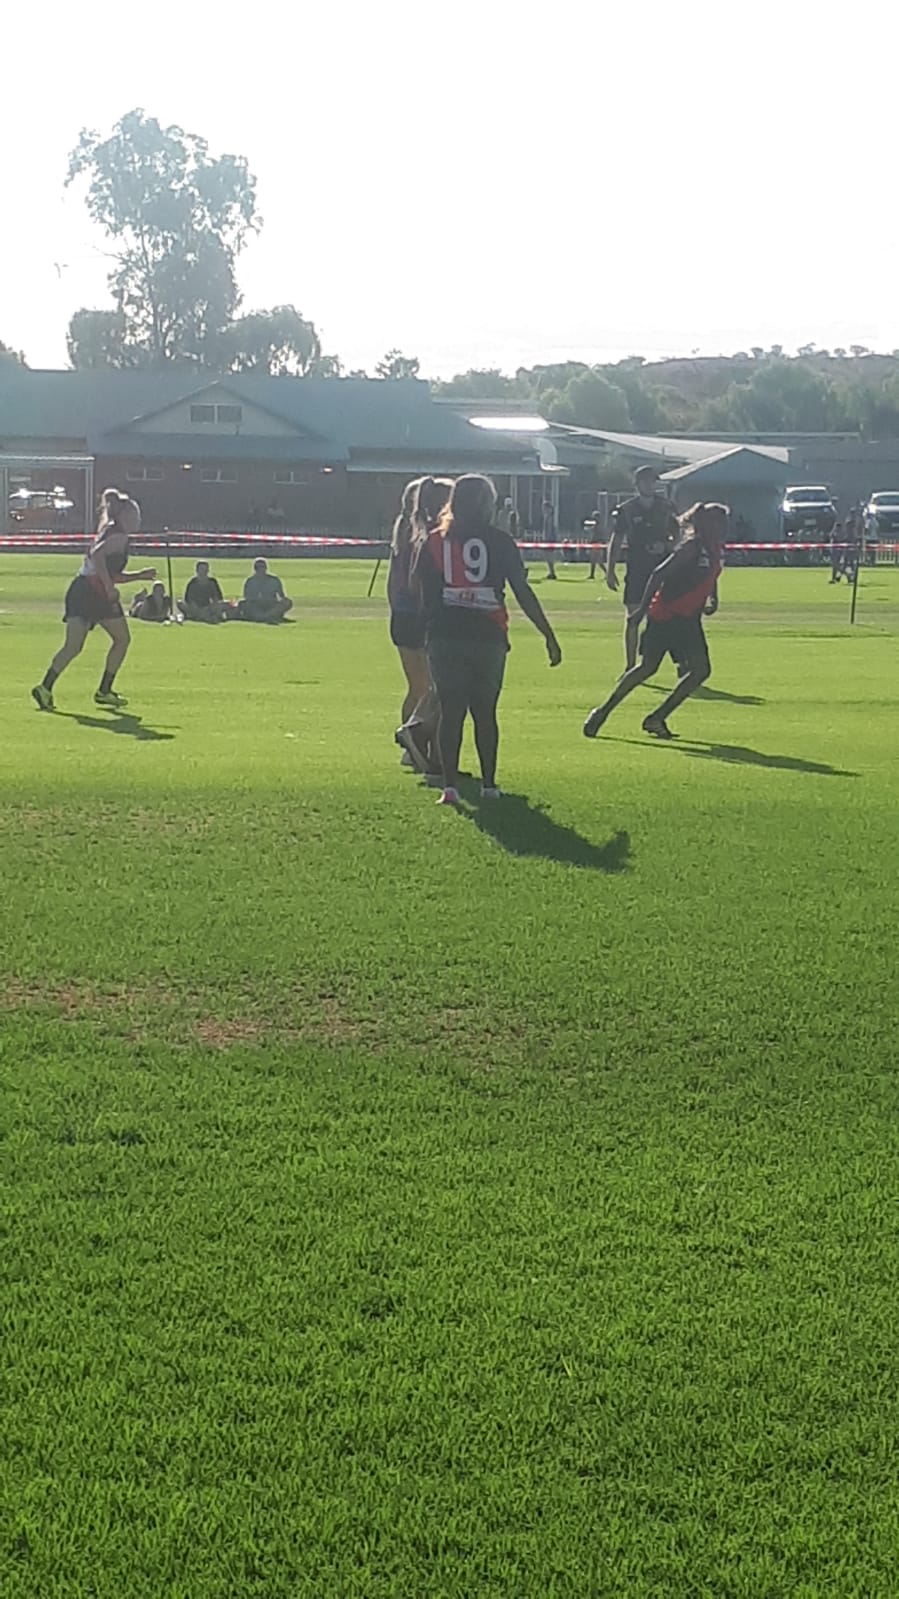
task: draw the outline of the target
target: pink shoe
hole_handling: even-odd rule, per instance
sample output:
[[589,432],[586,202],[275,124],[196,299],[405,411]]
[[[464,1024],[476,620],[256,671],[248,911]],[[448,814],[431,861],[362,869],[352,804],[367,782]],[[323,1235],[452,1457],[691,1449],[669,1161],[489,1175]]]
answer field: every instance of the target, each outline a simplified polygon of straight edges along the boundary
[[446,787],[442,791],[436,803],[443,806],[458,806],[460,802],[460,797],[458,791],[452,787]]

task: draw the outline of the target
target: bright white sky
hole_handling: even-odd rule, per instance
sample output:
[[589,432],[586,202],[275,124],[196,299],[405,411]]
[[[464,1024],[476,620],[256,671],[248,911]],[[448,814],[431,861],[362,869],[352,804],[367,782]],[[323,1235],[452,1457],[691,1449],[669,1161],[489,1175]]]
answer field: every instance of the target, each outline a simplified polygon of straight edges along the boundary
[[326,350],[369,370],[389,346],[420,356],[425,375],[571,358],[730,352],[756,344],[899,347],[899,207],[894,203],[895,97],[879,69],[892,58],[893,26],[886,0],[856,0],[849,11],[812,0],[759,0],[731,7],[718,0],[636,0],[623,6],[506,0],[332,0],[326,5],[192,5],[163,0],[141,10],[90,0],[80,6],[22,6],[4,20],[0,128],[4,157],[0,291],[0,336],[38,366],[65,365],[65,327],[73,309],[108,304],[104,261],[79,193],[63,191],[67,155],[84,124],[104,130],[134,106],[206,137],[212,150],[245,154],[256,177],[264,228],[238,265],[245,310],[290,300],[318,325]]

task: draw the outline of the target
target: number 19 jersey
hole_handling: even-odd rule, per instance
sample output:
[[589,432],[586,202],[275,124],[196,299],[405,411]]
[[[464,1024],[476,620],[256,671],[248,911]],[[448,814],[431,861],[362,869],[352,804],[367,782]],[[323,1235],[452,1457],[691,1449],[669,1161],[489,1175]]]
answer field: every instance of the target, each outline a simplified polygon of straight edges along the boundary
[[505,584],[526,581],[522,560],[516,544],[508,534],[490,526],[472,535],[431,533],[428,540],[428,576],[425,581],[425,600],[429,632],[434,634],[508,639],[508,614],[505,602]]

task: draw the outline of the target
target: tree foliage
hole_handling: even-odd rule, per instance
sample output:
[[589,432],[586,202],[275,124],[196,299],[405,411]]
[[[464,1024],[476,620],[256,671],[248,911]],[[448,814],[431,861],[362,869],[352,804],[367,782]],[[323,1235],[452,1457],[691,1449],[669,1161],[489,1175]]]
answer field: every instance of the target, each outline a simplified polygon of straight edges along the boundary
[[123,369],[139,363],[139,352],[128,342],[126,321],[122,311],[83,308],[72,315],[67,332],[67,349],[70,365],[76,370]]
[[631,415],[626,394],[623,389],[611,381],[598,370],[583,372],[570,380],[563,391],[549,403],[548,412],[550,419],[592,428],[626,431],[631,427]]
[[86,205],[93,220],[104,230],[112,246],[115,263],[108,279],[117,311],[122,316],[134,363],[161,365],[181,358],[204,364],[239,304],[234,264],[250,233],[261,225],[255,202],[255,182],[243,158],[228,155],[212,158],[205,140],[134,110],[121,119],[107,139],[85,129],[71,154],[67,182],[86,181]]
[[272,309],[249,313],[235,318],[221,334],[219,366],[225,372],[302,376],[308,374],[313,364],[321,359],[320,341],[315,328],[293,305],[281,305]]
[[17,351],[0,339],[0,366],[10,367],[15,366],[26,367],[25,355],[20,351]]
[[375,368],[377,378],[392,380],[405,380],[418,378],[420,371],[420,360],[416,357],[408,357],[395,348],[388,351]]

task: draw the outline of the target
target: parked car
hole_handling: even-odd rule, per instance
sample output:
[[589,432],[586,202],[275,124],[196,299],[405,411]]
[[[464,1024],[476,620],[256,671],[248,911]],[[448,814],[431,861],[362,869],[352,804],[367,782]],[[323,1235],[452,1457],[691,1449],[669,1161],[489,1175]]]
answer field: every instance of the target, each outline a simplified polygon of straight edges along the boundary
[[19,488],[9,495],[7,508],[9,520],[15,530],[20,532],[32,529],[45,529],[67,525],[74,510],[74,504],[63,488],[58,487],[51,490]]
[[794,486],[786,489],[781,509],[781,520],[784,537],[830,537],[837,520],[837,510],[830,490],[823,486]]
[[864,510],[864,524],[866,537],[870,539],[893,538],[899,536],[899,490],[893,491],[879,491],[872,494]]

